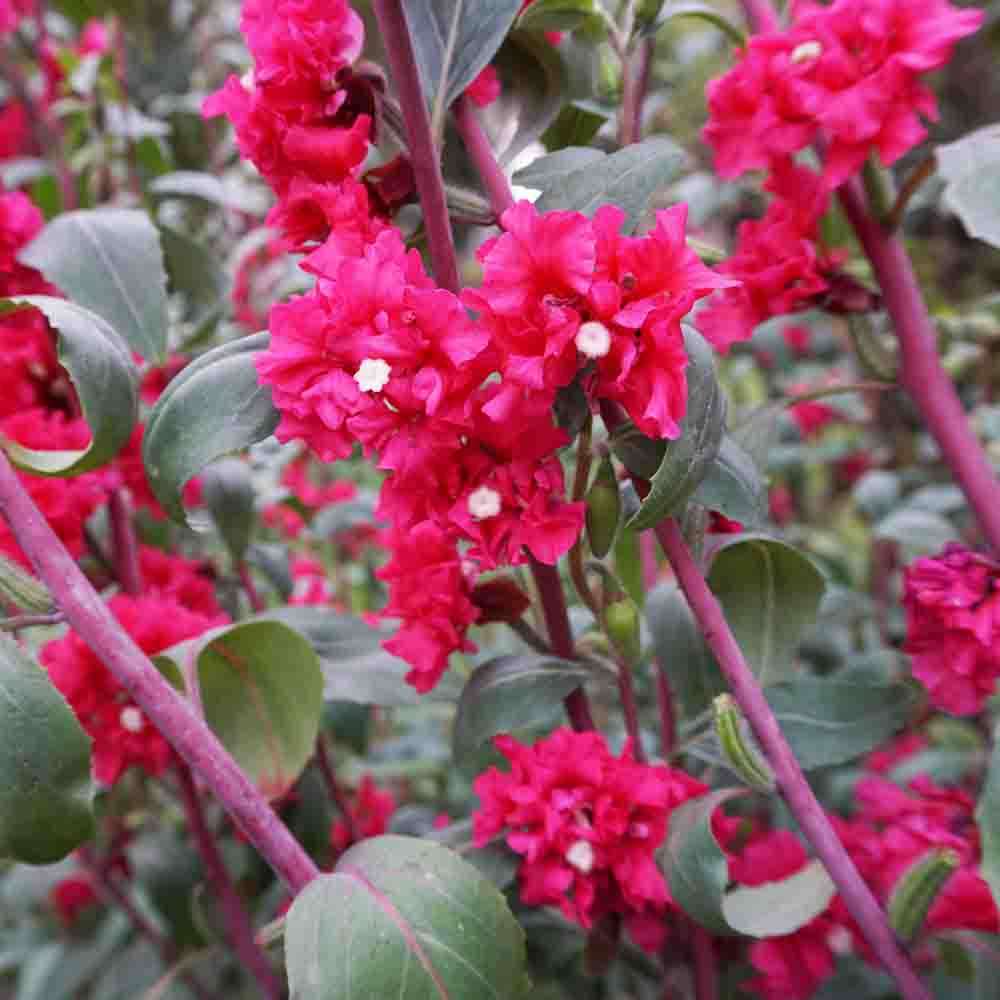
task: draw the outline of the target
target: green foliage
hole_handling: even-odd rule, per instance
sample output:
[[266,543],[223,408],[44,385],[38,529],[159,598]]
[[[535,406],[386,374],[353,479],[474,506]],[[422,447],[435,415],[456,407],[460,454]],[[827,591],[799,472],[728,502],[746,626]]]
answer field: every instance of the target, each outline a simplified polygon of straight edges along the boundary
[[24,263],[38,270],[74,302],[100,317],[136,352],[150,362],[161,363],[166,360],[167,334],[166,272],[158,231],[143,211],[103,208],[98,210],[67,212],[54,219],[19,256]]
[[208,352],[190,364],[168,385],[148,418],[143,443],[143,457],[150,486],[162,506],[172,518],[183,523],[187,518],[180,500],[185,483],[214,460],[230,452],[263,440],[274,431],[279,418],[272,405],[269,390],[257,383],[254,358],[267,342],[267,334],[260,334],[223,345]]
[[21,468],[39,475],[68,476],[98,468],[113,459],[130,438],[136,420],[138,401],[136,368],[124,343],[107,323],[97,315],[71,302],[47,296],[21,296],[0,301],[0,314],[8,307],[34,307],[39,309],[58,332],[58,359],[69,374],[78,395],[83,415],[91,431],[89,447],[75,450],[48,451],[26,448],[8,440],[4,446],[12,461]]
[[498,1000],[517,1000],[528,995],[524,935],[499,892],[472,867],[445,848],[429,842],[387,835],[355,846],[340,858],[333,874],[318,877],[295,900],[289,912],[285,940],[286,960],[291,993],[302,1000],[338,1000],[358,996],[397,996],[402,1000],[420,1000],[433,996],[473,997],[487,992]]
[[94,788],[90,776],[90,741],[60,693],[53,687],[45,671],[8,638],[0,637],[0,834],[0,857],[44,865],[59,860],[95,834],[95,823],[92,807]]

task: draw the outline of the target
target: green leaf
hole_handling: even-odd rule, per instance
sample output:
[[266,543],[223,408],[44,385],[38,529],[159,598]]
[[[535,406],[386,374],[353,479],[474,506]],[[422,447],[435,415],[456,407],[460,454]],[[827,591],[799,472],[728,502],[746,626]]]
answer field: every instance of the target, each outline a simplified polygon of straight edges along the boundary
[[914,552],[925,553],[937,553],[949,542],[957,539],[959,533],[943,515],[924,510],[904,508],[894,511],[877,523],[873,529],[873,537],[891,540],[906,546]]
[[487,997],[497,1000],[518,1000],[528,995],[524,934],[499,891],[473,867],[446,848],[428,841],[396,836],[383,836],[356,844],[340,858],[333,874],[317,877],[295,899],[288,915],[284,940],[290,992],[297,1000],[349,1000],[361,997],[390,997],[406,1000]]
[[707,709],[717,695],[726,691],[727,687],[720,670],[696,622],[684,596],[674,583],[666,583],[656,586],[646,597],[646,615],[659,668],[665,671],[673,691],[679,701],[684,719],[694,719]]
[[660,137],[634,144],[573,172],[546,189],[536,203],[539,212],[558,210],[575,210],[591,217],[601,205],[615,204],[627,214],[622,230],[627,233],[634,230],[653,193],[671,183],[681,170],[685,157],[683,150],[671,140]]
[[715,809],[733,797],[744,794],[741,789],[727,788],[708,793],[685,803],[671,813],[666,839],[657,856],[674,900],[681,909],[705,928],[715,933],[725,935],[732,932],[722,912],[722,900],[729,881],[727,857],[712,833],[711,820]]
[[518,654],[498,657],[477,668],[466,683],[457,707],[453,735],[454,756],[459,759],[497,734],[551,719],[561,711],[563,698],[580,686],[592,675],[590,670],[578,663],[540,654]]
[[609,110],[588,101],[573,101],[563,106],[556,119],[545,131],[541,137],[543,144],[550,150],[557,150],[574,146],[582,146],[593,139],[610,116]]
[[519,185],[543,191],[562,183],[576,171],[589,167],[605,160],[608,155],[600,150],[589,147],[568,146],[536,159],[513,175],[513,181]]
[[776,937],[793,933],[807,924],[826,909],[836,892],[836,887],[820,861],[814,860],[788,878],[751,887],[738,887],[727,892],[722,898],[722,913],[729,926],[735,931],[756,938]]
[[993,733],[993,743],[986,773],[975,812],[975,817],[981,840],[981,852],[980,873],[989,885],[995,905],[1000,906],[1000,723],[996,723]]
[[520,0],[495,0],[487,5],[470,0],[409,0],[403,6],[414,47],[425,99],[432,105],[437,105],[441,91],[441,106],[448,107],[455,100],[494,57],[520,10]]
[[144,211],[102,208],[64,213],[53,220],[20,254],[22,262],[37,269],[72,301],[103,318],[133,349],[147,360],[161,363],[166,360],[167,328],[166,272],[158,232]]
[[670,21],[679,17],[695,17],[708,22],[723,32],[740,47],[746,44],[746,37],[739,27],[718,11],[713,5],[695,0],[683,0],[683,2],[673,2],[667,1],[660,8],[654,17],[646,19],[639,24],[637,34],[642,37],[654,34]]
[[898,731],[918,709],[923,699],[915,684],[904,682],[883,683],[802,677],[767,688],[766,695],[801,767],[808,769],[844,763],[871,751]]
[[96,834],[92,806],[94,791],[90,773],[90,740],[61,694],[53,687],[45,671],[8,638],[0,637],[0,836],[0,856],[32,864],[53,864]]
[[91,431],[91,442],[87,448],[64,451],[44,451],[25,448],[10,441],[4,445],[12,461],[21,468],[40,475],[55,476],[73,475],[100,467],[114,458],[130,438],[137,417],[138,399],[138,373],[126,346],[104,320],[81,306],[63,299],[45,296],[23,296],[0,301],[0,314],[9,303],[16,307],[28,305],[38,308],[58,332],[58,359],[69,374],[79,397],[83,415]]
[[768,504],[767,485],[750,455],[730,436],[724,435],[717,456],[691,497],[694,502],[743,524],[746,529],[760,526],[766,517]]
[[334,612],[326,608],[300,606],[277,609],[268,612],[262,617],[285,622],[308,638],[319,657],[324,679],[324,699],[328,701],[392,707],[413,706],[435,696],[437,691],[421,697],[404,679],[410,668],[406,662],[382,649],[381,642],[385,635],[372,628],[359,618]]
[[150,194],[160,197],[192,198],[221,207],[239,209],[243,207],[238,196],[228,188],[220,178],[213,174],[199,171],[181,170],[162,175],[154,179],[149,185]]
[[230,280],[211,252],[202,244],[167,226],[161,226],[160,232],[169,278],[170,291],[184,296],[184,318],[193,330],[189,337],[197,337],[218,320],[228,304]]
[[970,236],[1000,247],[1000,125],[994,124],[976,130],[953,143],[936,146],[935,152],[938,172],[946,183],[942,196],[943,205],[957,215]]
[[202,479],[202,495],[213,520],[235,563],[239,564],[243,559],[251,540],[255,523],[254,506],[254,489],[249,468],[246,463],[237,459],[225,459],[214,464],[207,469]]
[[741,536],[719,548],[714,556],[707,579],[710,587],[722,606],[731,629],[760,684],[766,686],[789,678],[795,673],[798,645],[807,629],[814,624],[825,587],[824,578],[809,559],[787,544],[761,536]]
[[206,722],[244,770],[265,794],[276,799],[290,788],[312,756],[323,708],[323,680],[318,659],[309,641],[293,629],[275,620],[256,620],[214,630],[192,642],[162,653],[183,665],[192,663]]
[[539,31],[572,31],[587,19],[594,16],[596,12],[594,0],[537,0],[526,8],[517,21],[518,28]]
[[209,351],[183,369],[168,385],[147,420],[143,443],[143,455],[149,484],[164,510],[175,520],[184,523],[186,518],[180,498],[184,485],[211,462],[228,453],[261,441],[272,434],[279,421],[279,415],[272,405],[270,390],[258,384],[254,361],[257,353],[267,345],[267,333],[242,338]]
[[650,482],[650,489],[639,510],[626,525],[637,531],[653,527],[665,518],[677,513],[692,495],[711,468],[719,452],[725,424],[726,400],[716,376],[713,352],[707,342],[693,329],[685,328],[684,337],[689,363],[686,371],[688,390],[687,408],[681,423],[681,433],[677,439],[667,443],[662,462]]

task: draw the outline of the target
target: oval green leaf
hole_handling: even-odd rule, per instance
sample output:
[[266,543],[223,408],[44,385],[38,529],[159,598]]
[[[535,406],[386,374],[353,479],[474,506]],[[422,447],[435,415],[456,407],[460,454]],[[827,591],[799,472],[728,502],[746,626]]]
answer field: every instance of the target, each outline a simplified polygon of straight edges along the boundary
[[181,499],[182,487],[195,475],[219,457],[263,440],[272,434],[279,421],[279,415],[272,405],[270,390],[258,384],[254,361],[255,355],[267,345],[269,335],[262,333],[235,341],[209,351],[187,366],[170,382],[148,418],[143,441],[143,455],[149,484],[164,510],[175,520],[184,523],[186,518]]
[[276,799],[286,792],[312,757],[323,709],[323,680],[317,656],[307,638],[280,622],[259,620],[213,630],[192,643],[177,647],[161,655],[179,662],[180,667],[195,678],[206,723],[265,795]]
[[146,213],[136,210],[101,208],[68,212],[54,219],[19,255],[22,262],[38,270],[68,298],[101,317],[139,354],[147,360],[161,363],[166,360],[168,322],[166,288],[167,278],[158,232]]
[[298,1000],[349,1000],[361,997],[392,997],[398,1000],[440,1000],[489,997],[495,1000],[520,1000],[529,993],[523,932],[499,891],[473,867],[439,844],[407,837],[386,836],[364,841],[348,850],[339,860],[334,873],[314,879],[296,898],[286,919],[285,948],[290,994]]
[[0,637],[0,828],[0,856],[32,864],[53,864],[96,834],[92,805],[94,790],[90,770],[90,740],[61,694],[53,687],[45,671],[8,638]]
[[994,726],[992,748],[985,778],[975,812],[975,818],[982,844],[980,868],[982,876],[989,885],[995,904],[1000,906],[1000,722]]
[[788,679],[795,674],[798,646],[806,630],[814,624],[825,588],[824,578],[808,558],[786,543],[760,536],[741,536],[717,549],[707,579],[710,587],[722,606],[733,633],[760,684],[764,686]]
[[749,454],[730,436],[724,435],[717,456],[691,497],[694,502],[711,510],[716,511],[750,529],[759,527],[766,518],[768,497],[766,483]]
[[25,296],[0,300],[0,313],[7,306],[33,306],[41,311],[58,333],[58,359],[69,374],[79,398],[83,415],[91,431],[91,441],[87,449],[46,451],[24,448],[11,441],[3,445],[13,462],[22,469],[44,476],[70,476],[97,468],[112,460],[129,440],[137,418],[138,402],[138,373],[127,348],[114,331],[101,317],[74,303],[50,296]]
[[498,657],[477,668],[470,677],[461,694],[454,723],[453,738],[454,754],[457,760],[498,734],[548,720],[560,712],[563,699],[591,676],[591,672],[579,663],[539,654],[518,654]]
[[218,531],[226,545],[234,562],[238,564],[242,561],[251,540],[255,523],[254,507],[255,494],[249,467],[246,463],[237,459],[225,459],[211,465],[203,477],[202,488],[203,498]]
[[730,928],[742,934],[757,938],[777,937],[793,933],[806,925],[826,909],[836,892],[836,887],[820,861],[814,860],[793,875],[783,880],[750,887],[740,886],[724,894],[722,901],[722,913]]
[[626,525],[636,531],[650,528],[679,511],[709,472],[719,452],[723,436],[726,410],[726,399],[717,379],[712,349],[700,334],[689,327],[683,332],[689,361],[687,369],[688,397],[687,410],[681,424],[681,436],[667,444],[661,464],[650,481],[650,489],[639,510]]
[[712,833],[711,821],[714,810],[731,798],[744,794],[742,789],[727,788],[714,791],[685,803],[671,813],[666,839],[657,856],[674,900],[687,914],[707,929],[718,934],[730,934],[731,930],[722,912],[722,900],[729,881],[727,857]]

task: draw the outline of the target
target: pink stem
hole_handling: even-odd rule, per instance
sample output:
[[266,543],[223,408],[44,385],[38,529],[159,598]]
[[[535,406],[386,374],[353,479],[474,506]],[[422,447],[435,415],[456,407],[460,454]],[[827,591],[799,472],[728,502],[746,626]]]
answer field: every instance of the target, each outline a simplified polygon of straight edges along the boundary
[[650,80],[654,47],[653,39],[647,38],[641,44],[635,56],[622,62],[623,83],[621,117],[619,133],[620,146],[626,146],[642,140],[642,111]]
[[640,533],[638,541],[641,572],[644,591],[648,593],[657,583],[659,572],[659,568],[657,564],[656,541],[654,534],[650,531],[645,531]]
[[266,860],[296,893],[320,873],[316,866],[272,810],[265,799],[185,698],[179,695],[120,626],[31,500],[5,455],[0,452],[0,509],[23,552],[27,555],[40,579],[46,584],[71,626],[92,649],[100,652],[101,659],[176,750],[201,777]]
[[695,970],[695,1000],[719,1000],[719,979],[713,939],[709,932],[700,926],[692,924],[692,948]]
[[931,1000],[931,996],[914,969],[872,892],[862,879],[808,783],[761,689],[740,650],[719,605],[687,548],[676,521],[667,518],[654,529],[702,631],[726,678],[735,698],[751,727],[775,775],[777,786],[802,830],[829,873],[847,907],[873,951],[897,983],[904,1000]]
[[648,759],[641,738],[641,731],[638,710],[635,698],[633,681],[630,665],[622,659],[618,659],[617,663],[618,671],[618,684],[626,731],[632,744],[632,752],[635,760],[641,763],[646,763]]
[[336,806],[347,829],[351,845],[359,840],[357,828],[348,798],[337,777],[335,769],[329,755],[324,737],[321,733],[317,738],[316,745],[316,761],[327,788],[328,793]]
[[123,591],[127,594],[137,596],[143,593],[143,581],[140,565],[138,547],[132,519],[134,509],[126,487],[118,486],[110,490],[108,507],[113,547],[113,556],[117,580]]
[[373,7],[387,55],[406,129],[409,153],[423,213],[435,278],[439,285],[457,294],[460,284],[457,260],[449,217],[439,156],[434,140],[430,117],[422,90],[417,64],[403,9],[402,0],[374,0]]
[[840,201],[871,263],[899,341],[901,362],[900,381],[916,402],[943,457],[975,513],[993,551],[1000,554],[1000,487],[992,465],[971,429],[965,412],[951,381],[941,365],[937,351],[935,330],[919,287],[908,255],[900,240],[878,222],[869,211],[861,182],[855,177],[839,189]]
[[456,102],[454,112],[457,127],[471,160],[479,173],[494,212],[498,219],[515,203],[509,184],[495,157],[487,137],[470,102],[463,97]]
[[[565,659],[575,659],[574,646],[562,583],[556,568],[532,559],[531,567],[540,598],[552,648],[556,655]],[[595,726],[586,694],[582,688],[577,688],[563,700],[572,727],[579,732],[594,730]]]
[[256,614],[266,610],[266,602],[261,598],[260,594],[255,585],[249,566],[245,563],[240,563],[237,571],[240,582],[246,594],[252,609]]
[[284,989],[267,957],[256,942],[253,928],[237,891],[231,880],[220,851],[206,821],[201,802],[192,774],[184,764],[180,763],[176,770],[181,798],[189,827],[202,860],[210,887],[220,905],[228,937],[244,968],[253,976],[264,995],[275,1000],[284,996]]

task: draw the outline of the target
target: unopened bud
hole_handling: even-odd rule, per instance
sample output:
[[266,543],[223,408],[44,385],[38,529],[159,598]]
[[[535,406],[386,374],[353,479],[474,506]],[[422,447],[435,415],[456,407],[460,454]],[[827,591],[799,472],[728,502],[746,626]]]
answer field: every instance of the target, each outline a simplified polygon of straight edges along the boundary
[[716,732],[723,754],[728,764],[751,787],[764,791],[771,791],[775,786],[775,778],[769,765],[754,744],[741,711],[731,695],[721,693],[713,702]]
[[45,586],[15,563],[0,555],[0,599],[17,607],[25,612],[43,614],[51,611],[54,605],[53,599]]
[[604,611],[605,625],[608,636],[615,648],[628,664],[638,660],[641,654],[640,620],[638,611],[634,603],[627,597],[610,603]]
[[944,885],[960,864],[960,858],[953,849],[934,849],[925,854],[900,876],[892,890],[887,907],[887,913],[890,924],[904,942],[910,942],[917,936],[931,907]]
[[586,496],[586,526],[589,545],[595,557],[603,559],[611,549],[616,535],[621,514],[621,495],[610,458],[604,458],[599,467],[597,475]]

